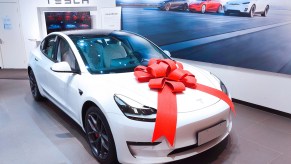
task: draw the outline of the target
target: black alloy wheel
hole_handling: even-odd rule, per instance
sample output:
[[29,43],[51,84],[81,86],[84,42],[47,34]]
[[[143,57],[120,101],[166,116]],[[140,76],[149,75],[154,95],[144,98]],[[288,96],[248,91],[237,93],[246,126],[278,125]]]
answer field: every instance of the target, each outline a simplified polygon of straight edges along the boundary
[[269,9],[269,6],[267,5],[264,11],[261,15],[261,16],[266,17],[268,13]]
[[32,70],[29,70],[28,75],[29,75],[29,79],[31,91],[32,94],[34,99],[37,101],[39,101],[43,100],[43,98],[39,91],[39,90],[35,76]]
[[254,17],[256,7],[253,5],[250,10],[249,15],[249,17]]
[[117,160],[115,146],[112,134],[108,123],[105,117],[101,111],[97,107],[93,106],[87,110],[85,118],[85,127],[87,139],[89,143],[92,152],[95,158],[102,164],[110,164],[117,163]]
[[168,2],[165,7],[165,10],[168,11],[169,11],[171,6]]

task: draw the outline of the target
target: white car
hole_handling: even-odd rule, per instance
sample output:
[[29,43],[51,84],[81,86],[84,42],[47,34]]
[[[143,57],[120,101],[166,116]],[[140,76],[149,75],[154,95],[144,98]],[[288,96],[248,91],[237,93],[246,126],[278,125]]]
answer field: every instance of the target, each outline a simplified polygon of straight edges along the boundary
[[[55,32],[48,35],[37,48],[32,51],[29,61],[28,71],[32,95],[37,102],[45,97],[55,104],[81,126],[86,134],[87,139],[95,158],[101,163],[113,163],[117,160],[122,163],[161,163],[178,160],[198,154],[220,143],[231,132],[232,124],[230,106],[219,98],[197,90],[188,88],[182,93],[177,94],[177,122],[175,138],[172,147],[163,136],[152,143],[152,138],[157,114],[158,92],[149,88],[147,83],[142,83],[137,81],[133,72],[135,67],[139,65],[147,65],[150,59],[155,58],[172,60],[167,51],[163,51],[150,41],[136,34],[123,31],[99,30],[82,30],[78,31]],[[184,69],[194,74],[199,84],[214,88],[228,97],[227,89],[219,79],[212,74],[204,70],[184,64]]]
[[229,15],[231,13],[239,13],[246,14],[250,17],[253,17],[255,13],[256,14],[260,14],[265,17],[267,16],[270,7],[269,2],[269,0],[229,0],[224,6],[224,11],[225,15]]

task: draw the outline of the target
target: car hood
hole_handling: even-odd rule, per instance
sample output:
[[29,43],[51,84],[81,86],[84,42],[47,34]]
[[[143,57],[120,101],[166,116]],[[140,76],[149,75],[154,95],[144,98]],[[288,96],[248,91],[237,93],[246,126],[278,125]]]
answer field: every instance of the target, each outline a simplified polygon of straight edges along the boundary
[[[121,95],[128,97],[140,103],[157,109],[157,103],[158,94],[157,90],[151,90],[148,85],[148,82],[141,83],[136,80],[133,72],[128,73],[109,74],[101,75],[93,75],[93,80],[94,78],[97,84],[102,79],[104,86],[107,86],[107,94],[112,94],[111,96],[113,99],[113,94]],[[186,88],[186,90],[181,93],[176,94],[178,112],[188,112],[201,109],[209,106],[214,104],[220,100],[213,96],[203,92],[190,88]],[[201,69],[184,64],[184,69],[189,71],[194,74],[196,78],[198,83],[212,87],[220,90],[220,85],[218,81],[214,79],[210,73]]]

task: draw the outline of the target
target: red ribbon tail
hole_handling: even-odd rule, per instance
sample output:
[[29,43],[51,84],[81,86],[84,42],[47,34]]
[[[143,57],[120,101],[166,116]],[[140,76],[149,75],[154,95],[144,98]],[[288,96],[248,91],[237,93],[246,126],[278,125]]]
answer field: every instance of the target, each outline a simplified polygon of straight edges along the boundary
[[234,110],[234,105],[231,100],[225,93],[221,91],[207,86],[200,84],[196,84],[196,88],[195,89],[208,93],[219,98],[227,103],[230,107],[230,108],[234,114],[235,115],[236,115],[235,108]]
[[170,145],[173,146],[176,132],[177,116],[177,107],[176,94],[172,92],[172,90],[166,83],[164,87],[164,88],[158,91],[158,107],[156,121],[153,135],[152,139],[152,143],[158,139],[163,136],[167,139]]

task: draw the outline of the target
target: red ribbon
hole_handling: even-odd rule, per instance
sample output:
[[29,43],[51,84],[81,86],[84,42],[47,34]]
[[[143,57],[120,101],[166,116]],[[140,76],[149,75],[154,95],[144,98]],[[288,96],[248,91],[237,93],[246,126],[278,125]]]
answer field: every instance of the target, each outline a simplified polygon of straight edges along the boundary
[[177,119],[177,107],[176,94],[184,91],[186,87],[202,91],[217,97],[221,99],[227,103],[230,107],[234,114],[235,114],[234,106],[231,100],[226,94],[219,90],[197,83],[195,76],[188,71],[183,70],[183,66],[181,63],[168,59],[160,60],[162,59],[151,59],[148,64],[148,67],[142,66],[137,66],[134,71],[134,75],[139,82],[149,82],[149,88],[158,90],[158,106],[155,126],[152,141],[152,143],[164,135],[172,147],[175,139]]

